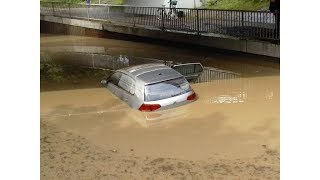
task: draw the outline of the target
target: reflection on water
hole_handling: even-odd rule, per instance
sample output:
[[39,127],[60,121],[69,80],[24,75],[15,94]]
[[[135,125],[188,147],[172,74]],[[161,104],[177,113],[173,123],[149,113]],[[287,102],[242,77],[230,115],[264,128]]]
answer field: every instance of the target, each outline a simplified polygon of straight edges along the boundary
[[236,97],[235,95],[235,97],[228,95],[221,95],[217,97],[215,97],[213,98],[208,100],[210,104],[211,103],[243,103],[244,101],[244,99],[240,97]]
[[75,45],[73,46],[63,46],[45,47],[41,47],[41,51],[44,52],[49,52],[53,54],[54,53],[68,52],[73,53],[105,53],[105,48],[101,46],[79,46]]
[[[64,38],[60,36],[60,40],[54,41],[54,46],[46,46],[42,43],[41,64],[49,63],[54,71],[48,71],[56,75],[62,75],[66,80],[62,82],[41,81],[44,89],[40,94],[41,98],[41,120],[56,124],[60,129],[70,131],[83,137],[100,147],[109,149],[115,146],[121,149],[127,149],[134,148],[137,154],[152,155],[163,157],[168,156],[191,159],[206,159],[216,153],[248,157],[260,152],[263,145],[279,152],[279,116],[280,112],[279,97],[279,69],[269,66],[232,62],[228,58],[221,60],[213,58],[206,61],[194,57],[184,58],[188,52],[178,50],[166,51],[173,58],[161,58],[157,51],[164,51],[159,48],[146,47],[145,55],[131,52],[132,49],[137,48],[143,44],[134,44],[127,47],[131,42],[117,41],[116,45],[113,40],[100,40],[88,38],[83,38],[75,43],[91,48],[76,47],[72,48],[74,41],[70,44],[63,42]],[[153,62],[159,62],[167,65],[198,61],[205,65],[204,71],[198,79],[191,85],[198,96],[198,100],[192,103],[169,110],[150,113],[144,113],[130,108],[129,106],[100,85],[101,76],[106,75],[116,69],[129,66]],[[113,46],[128,48],[120,53],[115,53]],[[108,45],[110,41],[114,44]],[[179,59],[177,56],[184,57]]]
[[181,108],[177,108],[166,110],[155,112],[136,113],[136,115],[134,118],[138,123],[144,127],[148,128],[157,127],[168,127],[172,122],[177,121],[180,119],[181,119],[185,118],[189,116],[191,112],[189,108],[191,107],[187,105],[185,107]]

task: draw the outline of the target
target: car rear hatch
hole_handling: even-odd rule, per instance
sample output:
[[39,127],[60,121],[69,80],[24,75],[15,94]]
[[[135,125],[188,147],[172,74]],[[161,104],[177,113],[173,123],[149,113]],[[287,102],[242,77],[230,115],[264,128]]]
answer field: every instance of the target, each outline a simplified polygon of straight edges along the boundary
[[144,102],[140,108],[139,109],[139,110],[144,111],[149,111],[162,110],[179,106],[187,103],[195,99],[195,94],[191,88],[189,84],[184,77],[180,77],[178,78],[172,79],[151,84],[149,84],[145,85],[144,94]]

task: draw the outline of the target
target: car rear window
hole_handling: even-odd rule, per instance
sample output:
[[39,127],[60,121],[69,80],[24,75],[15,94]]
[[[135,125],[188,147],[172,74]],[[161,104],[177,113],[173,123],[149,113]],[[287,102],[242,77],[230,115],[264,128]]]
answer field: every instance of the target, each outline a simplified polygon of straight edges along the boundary
[[161,82],[153,84],[147,85],[145,87],[145,101],[154,101],[168,98],[176,96],[187,92],[191,90],[190,86],[187,80],[183,77],[175,79],[174,79]]

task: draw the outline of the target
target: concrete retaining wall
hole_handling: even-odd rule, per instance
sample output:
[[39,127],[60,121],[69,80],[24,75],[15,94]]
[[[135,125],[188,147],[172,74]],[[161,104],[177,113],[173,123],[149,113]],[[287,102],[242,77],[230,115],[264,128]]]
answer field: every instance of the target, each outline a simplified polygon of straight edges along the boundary
[[280,58],[280,45],[269,42],[260,41],[252,40],[247,40],[213,34],[203,34],[200,36],[194,34],[190,34],[181,32],[167,31],[163,31],[159,29],[154,29],[143,27],[134,27],[104,22],[97,21],[93,21],[78,19],[74,19],[41,15],[40,20],[44,21],[69,25],[73,27],[82,27],[82,29],[73,28],[67,28],[64,33],[67,31],[71,34],[83,35],[87,35],[91,30],[97,30],[101,32],[105,31],[119,33],[151,38],[183,43],[206,46],[211,47],[242,52],[267,56]]
[[[46,52],[40,53],[40,61],[47,62],[53,61],[58,64],[85,67],[93,68],[97,69],[114,70],[131,66],[144,64],[149,63],[162,63],[166,65],[172,64],[173,62],[156,59],[122,56],[123,55],[118,56],[114,56],[103,54],[88,53],[76,52],[69,52],[64,49],[57,49],[54,47],[50,47],[50,49],[46,49]],[[209,67],[204,67],[204,71],[200,76],[195,82],[197,83],[202,82],[200,83],[210,82],[214,80],[216,83],[227,82],[224,80],[228,79],[241,78],[241,74],[230,71]]]

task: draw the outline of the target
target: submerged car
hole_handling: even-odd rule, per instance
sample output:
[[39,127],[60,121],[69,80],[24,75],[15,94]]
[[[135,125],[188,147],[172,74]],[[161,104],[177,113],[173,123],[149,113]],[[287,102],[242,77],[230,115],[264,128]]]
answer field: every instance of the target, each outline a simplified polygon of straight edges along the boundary
[[[162,110],[182,105],[195,100],[197,95],[195,94],[186,78],[191,79],[193,77],[197,77],[203,70],[202,65],[198,63],[175,65],[170,67],[160,63],[153,63],[151,64],[146,64],[123,68],[116,71],[110,76],[102,80],[101,83],[105,85],[111,92],[127,103],[133,108],[142,111],[149,111]],[[182,70],[183,75],[176,70]]]

